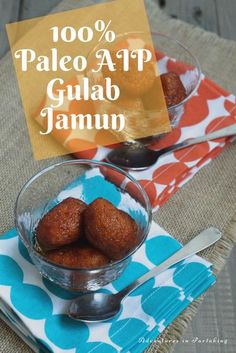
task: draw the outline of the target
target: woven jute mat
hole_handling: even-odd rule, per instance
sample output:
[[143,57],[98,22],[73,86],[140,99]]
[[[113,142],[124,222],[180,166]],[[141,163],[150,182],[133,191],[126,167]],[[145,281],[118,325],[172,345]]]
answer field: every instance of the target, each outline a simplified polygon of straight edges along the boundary
[[[206,227],[212,225],[221,229],[224,233],[223,239],[216,245],[205,251],[201,255],[212,262],[216,274],[220,271],[231,251],[236,239],[236,216],[234,216],[236,209],[236,144],[234,143],[224,151],[221,155],[202,170],[186,185],[180,190],[154,215],[154,219],[181,242],[185,243]],[[31,149],[17,84],[10,54],[7,54],[0,62],[0,116],[1,120],[0,139],[0,229],[1,233],[11,228],[14,224],[13,209],[17,194],[23,183],[34,173],[48,165],[53,163],[63,158],[38,162],[34,161]],[[236,43],[227,40],[221,39],[214,34],[173,19],[170,19],[160,11],[155,3],[150,0],[145,0],[151,24],[152,30],[169,34],[183,42],[199,59],[204,73],[231,92],[236,94],[236,70],[235,66],[236,50]],[[157,352],[166,353],[171,351],[175,340],[180,339],[197,310],[202,297],[188,307],[164,332],[157,341],[152,343],[146,352]],[[9,353],[32,352],[4,323],[0,321],[0,352]],[[92,1],[64,0],[53,11],[64,11],[100,1]]]

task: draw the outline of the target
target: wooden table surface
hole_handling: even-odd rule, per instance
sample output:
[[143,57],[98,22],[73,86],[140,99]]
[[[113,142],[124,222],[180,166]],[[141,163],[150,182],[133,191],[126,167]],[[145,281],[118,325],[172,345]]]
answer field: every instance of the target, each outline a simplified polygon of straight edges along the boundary
[[[236,353],[236,340],[235,336],[236,320],[236,278],[235,274],[236,262],[236,248],[234,248],[230,258],[221,274],[219,275],[217,283],[209,292],[204,301],[197,315],[193,320],[181,342],[175,346],[174,353]],[[155,0],[161,9],[173,18],[177,18],[216,33],[220,36],[232,40],[236,40],[236,0]],[[212,343],[204,344],[199,341],[209,338],[218,342]],[[218,339],[224,341],[219,343]]]
[[[159,6],[171,16],[202,27],[207,30],[214,32],[225,38],[229,39],[236,40],[236,22],[235,18],[236,14],[236,0],[155,0]],[[6,23],[13,22],[24,19],[44,15],[61,0],[0,0],[0,57],[5,53],[8,47],[8,44],[4,27]]]
[[235,18],[236,14],[236,0],[155,0],[163,10],[171,16],[185,21],[195,25],[200,26],[205,29],[216,33],[220,36],[229,39],[236,40],[236,22]]

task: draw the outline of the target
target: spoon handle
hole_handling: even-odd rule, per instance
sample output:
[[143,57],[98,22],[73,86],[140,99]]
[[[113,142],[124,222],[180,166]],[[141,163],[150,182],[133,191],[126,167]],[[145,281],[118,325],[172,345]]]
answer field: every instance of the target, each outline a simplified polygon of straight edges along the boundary
[[182,142],[178,144],[176,144],[166,148],[166,152],[175,151],[183,148],[186,147],[198,144],[204,142],[220,138],[232,136],[236,134],[236,124],[234,124],[232,125],[215,131],[200,137],[190,139]]
[[142,276],[125,288],[118,293],[116,295],[123,299],[125,296],[144,283],[150,279],[158,275],[165,270],[179,262],[205,249],[213,244],[221,238],[222,234],[218,229],[211,227],[202,232],[194,238],[188,243],[162,263],[151,270]]

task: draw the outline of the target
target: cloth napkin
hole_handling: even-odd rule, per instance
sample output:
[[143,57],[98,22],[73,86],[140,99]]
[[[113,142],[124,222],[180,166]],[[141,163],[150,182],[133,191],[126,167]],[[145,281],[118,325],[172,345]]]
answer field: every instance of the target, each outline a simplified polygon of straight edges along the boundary
[[[208,164],[220,154],[228,145],[232,140],[232,138],[223,138],[217,140],[206,142],[171,153],[162,157],[152,166],[146,170],[137,172],[130,172],[131,175],[137,179],[144,188],[149,197],[154,212],[161,206],[202,168]],[[179,126],[156,142],[149,147],[156,150],[175,144],[179,143],[187,139],[198,137],[222,128],[232,125],[236,123],[236,97],[229,93],[212,81],[202,75],[201,83],[197,92],[185,105],[181,114]],[[100,146],[94,149],[78,153],[74,156],[78,158],[87,158],[101,160],[105,159],[107,154],[115,147],[109,148]],[[182,68],[181,78],[183,81],[187,71]],[[165,64],[170,68],[172,66]],[[165,72],[165,66],[162,71]]]
[[[47,280],[42,278],[32,262],[26,249],[19,239],[16,230],[12,229],[0,237],[0,307],[5,316],[5,320],[22,333],[27,343],[37,351],[60,353],[96,353],[141,352],[195,299],[215,282],[210,263],[198,256],[193,256],[172,267],[134,291],[124,300],[121,312],[111,320],[100,323],[82,323],[69,318],[65,314],[69,304],[78,294],[65,291]],[[134,280],[165,260],[179,249],[182,245],[154,222],[153,222],[146,241],[132,257],[131,261],[121,276],[112,283],[99,290],[108,293],[116,293]],[[104,179],[100,171],[89,170],[84,176],[77,179],[60,192],[56,200],[58,202],[67,197],[72,196],[81,197],[88,202],[99,196],[103,196],[118,207],[129,212],[132,199],[125,196],[126,203],[118,196],[120,190]],[[90,185],[94,185],[92,194]],[[56,205],[54,199],[52,205]]]
[[[180,188],[187,182],[203,167],[209,163],[220,154],[232,139],[226,138],[212,141],[189,147],[179,151],[174,152],[162,157],[151,167],[144,171],[131,173],[140,183],[144,188],[150,199],[154,212],[162,205]],[[187,139],[197,137],[214,131],[236,123],[236,97],[225,90],[209,79],[202,75],[200,85],[195,95],[185,104],[179,117],[180,121],[178,127],[155,143],[149,147],[155,150],[181,142]],[[74,151],[75,146],[88,146],[89,150],[73,154],[77,158],[84,158],[100,160],[104,159],[114,146],[110,148],[99,146],[101,138],[98,132],[94,143],[87,143],[83,140],[73,131],[61,132],[58,130],[54,137],[61,142],[69,151]],[[189,66],[165,55],[160,55],[157,59],[160,74],[167,72],[174,71],[179,74],[182,82],[188,82]],[[65,97],[66,104],[59,111],[66,114],[86,110],[83,106],[81,102],[68,102]],[[78,75],[66,83],[73,84],[78,84],[81,80],[81,75]],[[49,100],[45,98],[41,104],[40,109],[46,105],[50,104]],[[36,119],[43,126],[43,120],[37,114]]]

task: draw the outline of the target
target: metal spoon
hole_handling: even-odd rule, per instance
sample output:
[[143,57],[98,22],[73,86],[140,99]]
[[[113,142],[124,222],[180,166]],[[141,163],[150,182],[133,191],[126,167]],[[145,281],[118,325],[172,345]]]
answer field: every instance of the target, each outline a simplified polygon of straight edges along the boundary
[[151,166],[162,156],[167,153],[175,151],[197,144],[207,141],[229,136],[236,135],[236,124],[232,125],[227,127],[213,132],[203,136],[187,140],[172,146],[156,151],[148,149],[146,146],[139,142],[135,142],[130,144],[124,145],[122,147],[115,149],[108,154],[106,158],[108,162],[112,163],[124,169],[137,170],[142,170],[146,169]]
[[118,314],[121,309],[121,303],[126,296],[135,289],[143,284],[150,279],[156,276],[173,265],[199,252],[213,244],[221,238],[222,234],[218,229],[212,227],[205,230],[193,239],[182,248],[158,266],[155,267],[122,290],[116,294],[96,293],[96,292],[84,294],[72,301],[69,308],[68,315],[72,318],[82,321],[91,322],[104,321],[109,319]]

